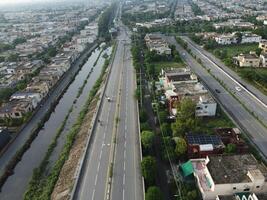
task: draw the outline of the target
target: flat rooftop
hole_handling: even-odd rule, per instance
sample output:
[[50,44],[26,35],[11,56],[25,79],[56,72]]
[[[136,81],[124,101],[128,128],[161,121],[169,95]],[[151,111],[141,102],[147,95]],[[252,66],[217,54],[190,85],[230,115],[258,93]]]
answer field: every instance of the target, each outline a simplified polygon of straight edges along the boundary
[[207,166],[215,184],[236,183],[251,182],[250,178],[247,175],[248,171],[251,170],[256,170],[256,169],[260,170],[264,177],[266,177],[267,173],[266,174],[267,170],[266,167],[258,162],[252,154],[245,154],[241,155],[227,155],[213,156],[209,156],[210,161]]

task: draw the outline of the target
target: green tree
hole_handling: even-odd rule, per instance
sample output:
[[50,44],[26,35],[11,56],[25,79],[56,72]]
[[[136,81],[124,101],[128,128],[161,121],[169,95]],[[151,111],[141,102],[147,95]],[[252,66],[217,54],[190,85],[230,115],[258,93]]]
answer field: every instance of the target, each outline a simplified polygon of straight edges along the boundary
[[154,157],[148,156],[146,157],[144,157],[141,163],[141,166],[142,174],[147,184],[149,185],[153,184],[155,180],[156,168],[156,161]]
[[189,200],[196,200],[197,198],[197,191],[195,190],[191,190],[193,191],[188,191],[186,195],[186,198]]
[[236,145],[231,143],[229,144],[227,144],[225,150],[224,149],[225,153],[235,153],[236,151]]
[[258,56],[261,54],[262,50],[261,48],[257,48],[256,51],[255,51]]
[[182,156],[186,153],[187,149],[187,144],[185,140],[182,138],[179,137],[175,138],[176,143],[176,147],[175,149],[176,155],[180,157],[181,156]]
[[237,42],[239,45],[242,41],[242,34],[240,32],[236,32],[235,35],[237,38]]
[[162,193],[159,188],[155,186],[152,186],[148,188],[146,193],[145,196],[145,200],[163,200],[163,196]]
[[176,145],[174,140],[169,136],[165,137],[163,137],[163,144],[162,144],[164,148],[164,150],[162,152],[162,156],[163,160],[168,161],[170,158],[173,162],[173,160],[176,160],[175,145]]
[[148,119],[148,117],[145,109],[142,108],[140,111],[139,116],[141,124],[142,123],[147,121]]
[[47,55],[50,57],[52,57],[56,56],[57,52],[56,48],[54,47],[50,47],[47,51]]
[[195,115],[196,104],[191,99],[187,98],[185,98],[178,104],[177,109],[177,114],[175,123],[172,124],[172,129],[174,136],[180,136],[185,134],[185,132],[191,131],[195,131],[197,128],[199,123],[199,119],[196,118]]
[[168,115],[167,111],[159,111],[158,115],[160,123],[162,123],[166,122]]
[[155,134],[153,132],[149,131],[143,131],[141,134],[141,142],[143,147],[148,150],[152,148],[154,139],[155,138]]
[[169,123],[162,123],[160,128],[161,128],[162,133],[163,131],[164,136],[171,136],[172,135],[172,131],[171,126]]
[[19,60],[19,55],[17,54],[10,54],[7,58],[8,61],[11,62],[15,62]]
[[13,42],[12,44],[15,46],[19,44],[25,43],[27,41],[26,38],[16,38]]

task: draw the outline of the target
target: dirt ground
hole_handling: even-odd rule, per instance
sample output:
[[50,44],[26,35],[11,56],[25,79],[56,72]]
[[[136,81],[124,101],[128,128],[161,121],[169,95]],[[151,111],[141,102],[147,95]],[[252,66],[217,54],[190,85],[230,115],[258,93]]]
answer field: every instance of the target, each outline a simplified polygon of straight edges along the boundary
[[56,184],[53,192],[51,196],[51,200],[68,200],[74,184],[75,179],[74,178],[78,164],[83,154],[83,151],[87,141],[90,127],[93,116],[96,109],[97,102],[99,98],[99,93],[93,100],[89,106],[89,109],[86,115],[83,123],[79,132],[76,137],[76,139],[70,152],[69,158],[68,159],[63,166],[63,167],[60,173],[59,178]]

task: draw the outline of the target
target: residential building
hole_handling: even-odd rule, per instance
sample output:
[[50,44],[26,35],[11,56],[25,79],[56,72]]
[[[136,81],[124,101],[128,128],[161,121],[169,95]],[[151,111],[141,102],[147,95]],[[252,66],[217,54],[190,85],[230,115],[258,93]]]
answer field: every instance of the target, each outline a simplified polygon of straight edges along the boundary
[[215,37],[215,41],[219,44],[222,45],[226,45],[233,44],[237,43],[237,37],[235,35],[231,34],[222,34],[224,35],[219,35]]
[[23,91],[21,92],[17,92],[13,94],[10,98],[11,101],[17,99],[17,100],[20,99],[27,99],[31,100],[31,102],[33,106],[33,108],[35,108],[39,105],[38,104],[42,99],[41,95],[40,94],[40,93],[35,92]]
[[267,67],[267,53],[262,53],[260,56],[260,67]]
[[196,113],[195,113],[197,117],[214,116],[216,115],[217,104],[213,98],[212,98],[210,94],[206,93],[208,94],[206,94],[199,96],[199,101],[197,102],[196,109]]
[[[234,44],[238,43],[238,38],[236,34],[236,32],[234,32],[234,33],[218,35],[215,37],[215,41],[219,44],[224,45]],[[241,44],[248,43],[259,43],[261,41],[262,37],[258,35],[254,34],[253,34],[250,32],[240,32],[241,36],[241,40],[240,42]]]
[[261,40],[259,43],[259,48],[262,49],[263,52],[266,53],[267,53],[267,40]]
[[216,200],[265,200],[267,199],[267,195],[265,194],[258,194],[256,195],[255,193],[245,192],[240,192],[242,193],[237,193],[233,195],[218,195],[216,198]]
[[198,188],[201,194],[203,200],[213,200],[221,196],[233,195],[238,193],[247,192],[255,193],[256,194],[267,193],[267,170],[266,166],[258,162],[252,154],[243,154],[241,155],[214,155],[206,157],[207,158],[192,159],[183,165],[181,165],[181,169],[184,175],[188,175],[193,174],[196,180]]
[[214,23],[213,25],[216,29],[228,27],[231,28],[246,28],[250,29],[254,28],[254,24],[253,24],[249,22],[244,22],[240,20],[242,19],[229,19],[228,21],[219,23]]
[[33,106],[31,101],[27,99],[20,99],[18,100],[13,100],[3,105],[0,109],[0,118],[5,119],[3,118],[8,118],[17,119],[21,118],[27,113],[33,110]]
[[157,54],[162,55],[164,54],[169,55],[171,54],[171,49],[169,47],[168,43],[163,38],[161,34],[146,34],[145,39],[144,37],[147,46],[150,51],[155,51]]
[[259,43],[261,41],[262,37],[256,34],[254,34],[250,32],[241,32],[242,36],[241,42],[242,44],[245,43]]
[[240,54],[236,57],[232,58],[234,59],[234,63],[241,67],[259,67],[260,65],[260,60],[258,56],[257,56],[255,52],[251,52],[248,54]]
[[161,82],[165,90],[172,89],[173,89],[173,85],[176,84],[187,82],[188,83],[197,83],[198,81],[197,76],[191,72],[190,68],[168,68],[166,69],[162,69],[161,72],[160,82]]
[[166,98],[168,101],[169,109],[170,113],[172,116],[176,116],[177,112],[177,108],[176,108],[180,101],[186,98],[188,98],[192,100],[196,103],[196,116],[200,117],[209,116],[215,116],[216,114],[217,103],[214,100],[208,93],[207,89],[200,83],[198,82],[199,83],[182,82],[184,83],[172,84],[172,89],[166,90],[165,93]]

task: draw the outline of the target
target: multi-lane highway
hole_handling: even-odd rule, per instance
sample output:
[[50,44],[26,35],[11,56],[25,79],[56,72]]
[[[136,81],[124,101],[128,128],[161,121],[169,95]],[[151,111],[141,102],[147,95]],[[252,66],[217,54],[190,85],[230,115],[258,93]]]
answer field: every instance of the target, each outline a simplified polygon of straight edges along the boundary
[[[99,109],[99,121],[92,135],[91,141],[85,159],[74,196],[74,199],[85,200],[85,199],[96,200],[107,199],[107,184],[109,176],[109,166],[113,159],[112,143],[115,134],[116,138],[114,156],[113,173],[112,177],[110,199],[125,199],[142,200],[143,191],[142,182],[142,178],[140,172],[140,156],[139,141],[137,125],[137,111],[136,102],[134,98],[135,83],[134,78],[134,69],[132,65],[130,54],[130,48],[129,44],[130,40],[125,27],[121,26],[119,34],[117,47],[109,78],[106,86],[105,95],[111,98],[111,101],[105,100]],[[113,129],[117,121],[118,123],[118,129]],[[118,113],[119,120],[116,119],[117,117],[116,113]],[[119,109],[115,107],[119,105]]]
[[[183,59],[189,66],[200,78],[213,94],[215,97],[227,111],[234,119],[242,129],[248,133],[253,143],[260,149],[263,154],[267,157],[267,129],[246,110],[223,86],[205,69],[186,51],[178,44],[173,37],[169,38],[168,37],[168,41],[176,46],[177,50],[181,53]],[[225,78],[225,81],[229,82],[229,84],[234,84],[232,80]],[[217,93],[216,90],[222,91],[219,93]],[[256,100],[255,99],[255,104],[258,104]],[[206,63],[203,64],[206,65]],[[223,78],[225,77],[220,77]],[[259,106],[261,105],[256,105]]]
[[[220,61],[208,52],[193,42],[187,37],[183,36],[182,38],[187,42],[189,47],[194,55],[201,59],[202,63],[209,69],[211,73],[223,82],[228,89],[232,91],[235,95],[249,110],[254,112],[254,115],[258,116],[258,118],[265,122],[267,121],[267,97],[254,87],[244,81],[234,72],[228,68]],[[238,90],[235,88],[240,88]]]
[[115,153],[113,177],[112,181],[111,190],[111,199],[114,200],[143,200],[143,195],[142,178],[140,172],[140,153],[138,133],[137,120],[137,108],[136,101],[134,98],[135,82],[134,69],[131,58],[130,45],[130,39],[126,30],[125,44],[124,42],[123,66],[123,73],[121,81],[121,92],[120,99],[119,120],[120,118],[115,149]]

